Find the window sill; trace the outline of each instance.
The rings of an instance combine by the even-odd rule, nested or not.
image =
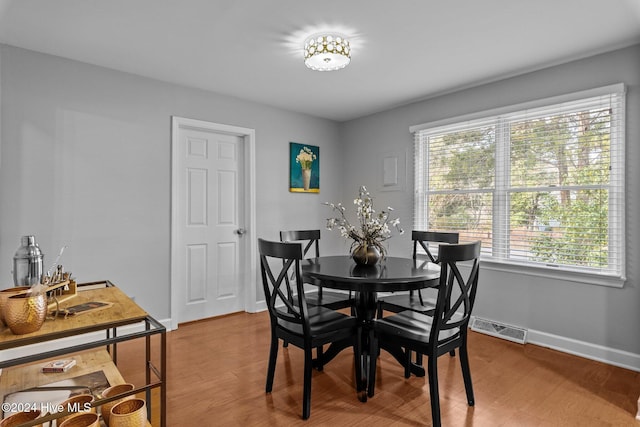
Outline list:
[[[571,271],[532,266],[513,263],[497,262],[490,259],[481,258],[481,268],[489,270],[506,272],[541,277],[572,282],[616,288],[622,288],[626,280],[625,278],[614,277],[588,273],[584,273],[577,271]]]

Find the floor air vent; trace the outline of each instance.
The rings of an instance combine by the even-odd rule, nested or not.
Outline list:
[[[494,321],[478,318],[474,318],[471,326],[471,330],[501,338],[521,344],[526,344],[527,330],[520,328],[514,326],[502,324]]]

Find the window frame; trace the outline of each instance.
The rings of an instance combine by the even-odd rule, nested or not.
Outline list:
[[[428,174],[424,163],[426,143],[419,142],[419,134],[424,131],[435,131],[440,128],[465,124],[465,122],[500,120],[504,121],[523,112],[570,102],[576,102],[590,98],[615,95],[620,97],[612,113],[618,125],[611,127],[610,151],[611,159],[611,172],[609,188],[609,243],[619,260],[620,266],[619,274],[599,271],[585,271],[579,267],[542,265],[530,263],[526,261],[516,261],[506,258],[482,257],[483,267],[488,269],[569,281],[622,288],[626,280],[626,251],[625,232],[626,210],[625,205],[626,183],[625,147],[626,91],[624,84],[620,83],[606,86],[532,101],[513,105],[411,126],[409,130],[415,135],[414,156],[414,229],[427,229]],[[504,138],[496,138],[495,154],[496,158],[495,183],[494,188],[489,190],[494,200],[492,209],[494,221],[493,226],[493,248],[499,251],[500,245],[495,243],[509,235],[504,223],[510,214],[505,212],[508,191],[517,187],[506,186],[504,181],[510,179],[505,175],[509,172],[508,155],[509,145],[508,136]],[[504,129],[501,122],[495,129]],[[611,233],[613,227],[617,232]]]

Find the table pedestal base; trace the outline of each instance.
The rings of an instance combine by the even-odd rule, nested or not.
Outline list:
[[[355,312],[360,324],[361,330],[361,360],[353,362],[360,363],[362,377],[356,379],[356,383],[359,401],[367,402],[368,377],[371,355],[369,353],[370,343],[373,338],[373,330],[372,326],[377,310],[377,297],[375,292],[357,292],[355,296]],[[334,358],[343,350],[351,346],[350,340],[345,340],[332,343],[327,350],[322,352],[313,362],[315,368],[319,369]],[[404,367],[406,358],[406,353],[401,347],[392,345],[384,342],[379,342],[379,347],[373,357],[378,357],[381,349],[383,349],[389,353]],[[410,367],[410,373],[420,377],[425,377],[425,371],[424,367],[411,362]]]

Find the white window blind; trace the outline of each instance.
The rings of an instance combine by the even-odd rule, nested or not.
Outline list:
[[[421,230],[459,231],[461,241],[482,240],[483,259],[498,263],[522,265],[538,269],[559,270],[624,280],[624,86],[620,84],[482,114],[412,127],[415,138],[415,175],[414,228]]]

